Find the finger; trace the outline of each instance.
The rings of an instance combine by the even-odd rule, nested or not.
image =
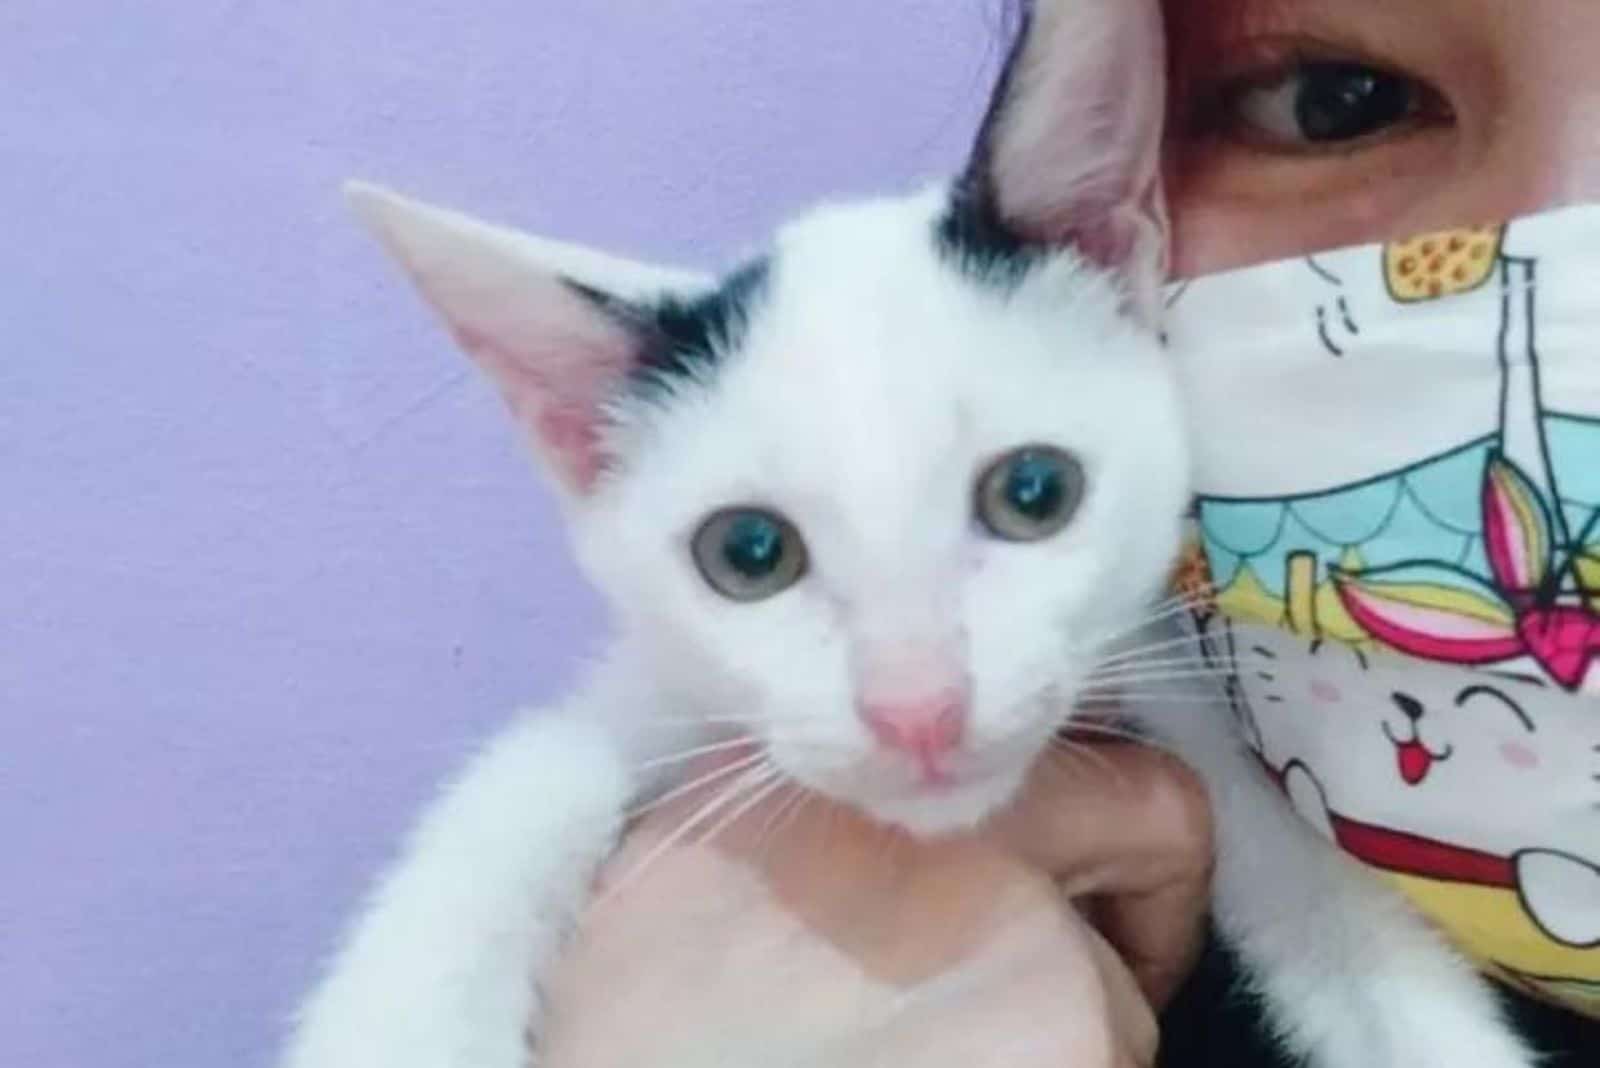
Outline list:
[[[1146,746],[1096,745],[1079,761],[1042,760],[1018,801],[994,821],[994,832],[1028,862],[1052,874],[1070,897],[1089,899],[1091,917],[1121,954],[1151,1001],[1163,1005],[1186,975],[1200,944],[1209,890],[1213,840],[1209,806],[1203,783],[1174,758]]]
[[[1150,1002],[1118,953],[1098,932],[1091,930],[1088,935],[1092,958],[1104,989],[1109,1010],[1114,1053],[1119,1065],[1148,1066],[1154,1063],[1159,1045],[1159,1028]]]

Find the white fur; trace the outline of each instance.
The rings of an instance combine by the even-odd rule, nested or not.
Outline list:
[[[633,298],[663,287],[701,293],[708,282],[520,236],[363,186],[351,198],[501,391],[563,491],[578,559],[611,605],[619,639],[603,669],[567,703],[520,719],[433,806],[306,1007],[284,1068],[523,1068],[536,1058],[540,980],[580,915],[596,869],[614,847],[629,805],[673,781],[640,767],[731,732],[753,735],[780,775],[922,834],[972,826],[1008,800],[1116,636],[1138,623],[1169,572],[1187,499],[1186,433],[1176,384],[1148,322],[1163,220],[1155,174],[1162,72],[1155,0],[1038,0],[1034,32],[977,159],[988,170],[960,188],[994,194],[999,215],[1029,235],[1097,234],[1094,262],[1059,248],[1011,289],[979,282],[936,253],[934,225],[951,191],[821,208],[779,234],[769,287],[744,339],[715,368],[650,401],[628,398],[629,333],[560,279]],[[1223,709],[1183,698],[1145,710],[1209,777],[1223,823],[1217,907],[1291,1046],[1321,1068],[1523,1068],[1530,1063],[1496,1021],[1485,990],[1407,910],[1299,824],[1248,763]],[[922,786],[906,757],[880,748],[856,713],[861,664],[919,662],[959,677],[971,694],[970,727],[947,787]],[[729,604],[710,590],[691,561],[690,539],[707,515],[734,504],[780,509],[805,536],[812,567],[796,586],[760,604]],[[1077,519],[1050,541],[1011,545],[986,536],[973,517],[974,482],[994,458],[1039,443],[1071,451],[1087,469],[1089,490]],[[730,806],[766,779],[734,775]]]
[[[523,1030],[537,1027],[536,979],[579,912],[596,865],[611,850],[627,803],[656,788],[633,774],[641,759],[707,741],[735,717],[787,779],[857,804],[883,819],[928,833],[973,825],[1006,800],[1062,718],[1107,635],[1136,619],[1158,588],[1178,538],[1187,489],[1178,400],[1158,344],[1122,314],[1119,290],[1064,251],[1010,292],[980,283],[934,252],[933,227],[949,193],[935,188],[912,197],[824,207],[779,234],[770,288],[743,345],[703,384],[691,382],[668,401],[633,402],[611,448],[625,453],[621,465],[588,492],[569,496],[574,545],[588,575],[608,597],[622,638],[594,685],[561,708],[519,722],[432,811],[307,1010],[288,1068],[511,1068],[524,1062]],[[911,762],[878,746],[856,713],[857,665],[869,652],[929,640],[957,657],[973,688],[971,731],[951,789],[921,787]],[[529,247],[387,195],[365,206],[427,292],[448,302],[446,318],[510,331],[492,343],[515,356],[518,331],[544,329],[579,305],[530,293],[527,308],[485,312],[485,291],[453,268],[459,259],[525,258]],[[748,501],[780,508],[805,535],[812,569],[800,585],[765,603],[733,605],[709,590],[690,558],[689,538],[709,513]],[[1091,483],[1078,518],[1065,534],[1043,544],[1008,544],[985,535],[972,517],[973,485],[992,459],[1030,443],[1064,447],[1082,460]],[[651,727],[700,717],[701,731]],[[501,267],[471,275],[498,281],[518,273]],[[509,356],[486,362],[497,376]]]
[[[920,831],[974,822],[1007,792],[1060,714],[1040,714],[1039,697],[1047,688],[1072,693],[1091,662],[1093,636],[1128,618],[1155,588],[1176,533],[1185,480],[1176,399],[1155,344],[1120,317],[1113,288],[1065,254],[1009,296],[984,288],[931,255],[930,233],[944,196],[935,190],[910,199],[825,208],[779,235],[770,301],[712,388],[653,417],[648,441],[633,443],[628,469],[577,518],[577,550],[629,634],[649,635],[650,672],[666,689],[704,703],[708,678],[724,690],[713,703],[745,708],[778,766],[801,783],[845,797]],[[971,791],[927,797],[912,789],[911,769],[878,752],[854,715],[855,664],[886,644],[950,649],[974,691]],[[806,583],[767,603],[731,608],[687,564],[687,541],[706,514],[748,500],[776,506],[804,532],[814,566]],[[972,485],[991,459],[1034,442],[1068,448],[1089,467],[1091,490],[1077,522],[1060,538],[1041,545],[1008,545],[980,535],[972,520]]]
[[[562,709],[523,717],[490,746],[462,778],[431,807],[394,869],[379,887],[327,976],[305,1009],[283,1063],[291,1068],[518,1067],[527,1062],[526,1029],[539,1019],[535,977],[548,967],[588,896],[594,872],[614,844],[632,788],[630,772],[601,725],[587,721],[587,701],[581,697]]]
[[[718,736],[724,719],[737,719],[786,777],[924,834],[975,824],[1008,798],[1116,632],[1139,620],[1177,546],[1187,470],[1178,395],[1158,345],[1123,316],[1116,288],[1063,253],[1009,293],[979,284],[933,254],[930,233],[946,194],[934,189],[913,197],[823,208],[780,234],[771,289],[744,343],[711,377],[663,403],[633,404],[618,443],[626,463],[571,507],[575,546],[589,576],[609,597],[623,639],[592,686],[563,707],[519,722],[433,810],[308,1009],[287,1068],[517,1068],[529,1060],[523,1034],[538,1027],[537,980],[581,910],[595,868],[613,847],[628,802],[660,787],[637,777],[638,761]],[[1222,824],[1216,909],[1288,1044],[1321,1068],[1517,1068],[1531,1063],[1501,1024],[1486,989],[1397,897],[1337,854],[1287,808],[1247,757],[1223,706],[1195,706],[1192,692],[1137,710],[1208,777]],[[878,748],[855,714],[853,665],[861,644],[930,636],[959,651],[973,686],[973,728],[955,789],[931,792],[917,786],[911,767]],[[733,606],[709,590],[690,561],[688,538],[706,514],[741,501],[779,507],[806,536],[813,570],[801,584],[766,603]],[[971,520],[972,483],[992,457],[1033,442],[1057,445],[1083,458],[1092,487],[1077,522],[1053,542],[1016,546],[986,538]],[[408,232],[431,224],[391,199],[389,228]],[[651,731],[650,719],[705,719],[702,731]]]

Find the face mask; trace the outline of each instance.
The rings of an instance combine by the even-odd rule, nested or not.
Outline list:
[[[1172,291],[1169,329],[1194,409],[1198,502],[1194,538],[1179,585],[1199,602],[1194,619],[1208,654],[1231,678],[1231,695],[1251,746],[1297,808],[1321,833],[1397,886],[1490,972],[1533,993],[1600,1017],[1600,205],[1354,249],[1196,280]]]

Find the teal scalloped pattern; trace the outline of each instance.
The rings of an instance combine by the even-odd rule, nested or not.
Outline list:
[[[1262,500],[1203,499],[1200,504],[1200,527],[1214,582],[1219,590],[1231,584],[1242,565],[1248,564],[1267,592],[1282,597],[1290,553],[1314,552],[1319,562],[1318,581],[1352,549],[1369,569],[1418,560],[1446,562],[1487,578],[1489,573],[1482,542],[1480,494],[1485,463],[1496,439],[1488,436],[1451,452],[1393,474],[1350,486],[1295,498]],[[1600,420],[1554,415],[1546,417],[1548,443],[1569,529],[1579,531],[1600,505]]]

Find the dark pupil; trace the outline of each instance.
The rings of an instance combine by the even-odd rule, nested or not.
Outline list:
[[[1312,142],[1335,142],[1355,139],[1375,132],[1406,117],[1412,106],[1412,87],[1406,80],[1356,64],[1342,63],[1317,63],[1302,68],[1300,89],[1295,104],[1297,120],[1304,136]]]
[[[784,551],[783,532],[777,524],[764,516],[748,515],[735,519],[729,527],[722,549],[725,562],[737,575],[754,580],[770,576],[777,568],[782,559]]]
[[[1056,464],[1049,459],[1033,456],[1022,456],[1011,466],[1005,488],[1005,499],[1017,513],[1035,522],[1044,522],[1054,517],[1061,507],[1064,495],[1060,470]]]

